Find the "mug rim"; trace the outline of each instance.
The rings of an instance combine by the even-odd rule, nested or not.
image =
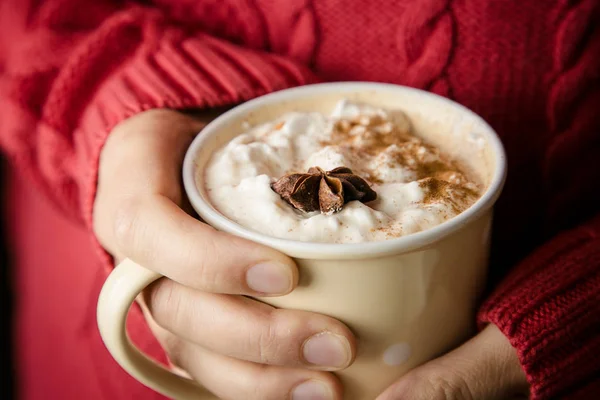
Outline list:
[[[184,187],[188,198],[192,206],[204,221],[215,228],[273,248],[291,257],[302,259],[353,259],[374,258],[413,251],[439,241],[477,219],[493,207],[501,192],[506,178],[506,156],[504,148],[496,132],[485,120],[468,108],[447,98],[420,89],[394,84],[363,82],[337,82],[312,84],[278,91],[255,98],[230,109],[206,125],[194,139],[186,151],[182,170]],[[294,100],[295,98],[334,92],[352,92],[377,90],[411,92],[419,96],[432,98],[436,101],[445,103],[459,112],[468,115],[483,126],[483,133],[486,137],[486,141],[495,155],[494,171],[486,191],[473,205],[458,215],[440,224],[422,231],[387,240],[356,243],[330,243],[308,242],[273,237],[242,226],[223,215],[201,194],[196,184],[196,156],[200,148],[213,137],[219,134],[223,125],[229,120],[275,103]]]

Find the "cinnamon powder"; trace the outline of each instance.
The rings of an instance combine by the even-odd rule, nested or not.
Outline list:
[[[390,167],[399,165],[415,173],[416,178],[424,192],[423,204],[441,203],[448,204],[456,213],[460,213],[477,199],[479,190],[477,186],[467,179],[465,171],[452,160],[437,149],[410,133],[410,123],[395,124],[384,116],[380,115],[367,116],[361,115],[357,117],[341,119],[335,122],[330,140],[321,143],[325,146],[330,145],[345,147],[362,159],[372,158],[386,150],[393,155],[393,161],[389,162]],[[383,183],[377,176],[377,170],[362,170],[360,174],[372,183]]]

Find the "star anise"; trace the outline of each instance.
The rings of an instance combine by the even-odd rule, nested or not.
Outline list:
[[[311,212],[319,210],[324,214],[330,214],[341,211],[345,203],[355,200],[365,203],[377,199],[377,194],[364,179],[352,172],[349,168],[339,167],[327,172],[318,167],[312,167],[305,173],[297,173],[286,175],[272,184],[271,188],[296,209],[306,212]]]

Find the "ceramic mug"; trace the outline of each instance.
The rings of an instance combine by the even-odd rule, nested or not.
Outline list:
[[[348,325],[359,341],[356,361],[347,369],[334,373],[342,380],[347,400],[371,400],[407,371],[453,348],[474,333],[475,310],[486,274],[493,206],[503,187],[506,172],[504,151],[499,139],[491,127],[470,110],[445,98],[420,90],[394,85],[362,82],[317,84],[281,91],[252,100],[225,113],[206,126],[189,147],[183,164],[183,179],[186,192],[193,207],[205,222],[220,230],[272,247],[295,259],[299,269],[299,285],[291,294],[259,299],[276,307],[318,312],[338,319]],[[401,109],[408,114],[415,132],[472,170],[486,188],[480,199],[461,214],[431,229],[387,241],[347,244],[310,243],[273,238],[238,225],[221,214],[212,206],[203,187],[203,170],[212,154],[235,136],[245,131],[247,126],[269,121],[288,111],[313,111],[328,113],[341,98],[364,102],[377,106]],[[125,329],[126,314],[139,292],[161,276],[127,259],[115,268],[104,285],[98,303],[98,323],[101,335],[110,353],[125,370],[145,385],[171,398],[208,400],[216,398],[192,381],[176,374],[148,359],[129,341]]]

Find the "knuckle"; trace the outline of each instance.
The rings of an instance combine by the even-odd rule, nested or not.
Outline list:
[[[166,278],[162,278],[151,285],[148,289],[148,297],[147,306],[155,322],[161,327],[170,331],[177,329],[181,329],[180,324],[188,319],[185,313],[184,301],[182,300],[180,291],[174,282]]]
[[[115,212],[114,225],[113,229],[115,241],[117,246],[121,251],[125,251],[131,247],[136,242],[136,232],[139,225],[139,214],[140,204],[139,200],[130,198],[122,201],[117,207]]]
[[[248,387],[247,396],[248,400],[277,400],[285,397],[284,393],[287,393],[288,389],[283,382],[285,381],[281,375],[281,369],[274,370],[274,368],[266,365],[259,365],[251,380],[252,384]]]
[[[215,239],[211,236],[204,236],[201,245],[201,255],[198,252],[197,244],[190,244],[184,257],[184,263],[189,266],[188,270],[193,270],[197,280],[195,286],[203,291],[220,293],[226,291],[223,285],[234,278],[231,276],[224,276],[225,268],[219,268],[223,263],[221,251],[220,247]]]
[[[259,331],[254,346],[257,352],[256,357],[261,364],[280,365],[296,365],[301,363],[300,349],[302,343],[305,339],[305,331],[303,321],[295,316],[295,314],[279,309],[271,309],[267,311],[263,320],[263,325]]]
[[[198,260],[196,256],[196,251],[190,246],[185,257],[186,263],[187,264],[194,267],[197,271],[198,283],[205,291],[216,291],[217,282],[216,281],[216,275],[213,266],[219,265],[219,257],[216,245],[212,239],[208,238],[204,238],[201,245],[202,253]]]
[[[166,241],[162,230],[157,227],[155,222],[152,218],[156,198],[152,196],[148,197],[130,197],[121,201],[116,210],[114,221],[114,235],[117,248],[125,255],[141,261],[150,267],[154,262],[160,258],[160,252],[164,247],[163,243]]]
[[[460,375],[456,375],[453,386],[455,387],[455,392],[458,400],[474,400],[475,397],[466,379],[465,379]]]
[[[450,378],[441,376],[436,376],[429,378],[429,384],[434,390],[434,399],[439,400],[473,400],[473,397],[465,380],[459,375],[454,375]]]
[[[261,329],[257,339],[258,341],[257,352],[258,350],[257,358],[261,364],[271,364],[274,360],[275,354],[278,354],[278,348],[282,342],[278,338],[278,334],[276,324],[276,320],[273,316],[273,312],[270,312],[266,319],[266,323]]]
[[[265,395],[270,392],[270,386],[267,377],[269,374],[267,365],[260,365],[254,379],[255,384],[249,387],[249,395],[250,399],[257,400],[264,399]]]

